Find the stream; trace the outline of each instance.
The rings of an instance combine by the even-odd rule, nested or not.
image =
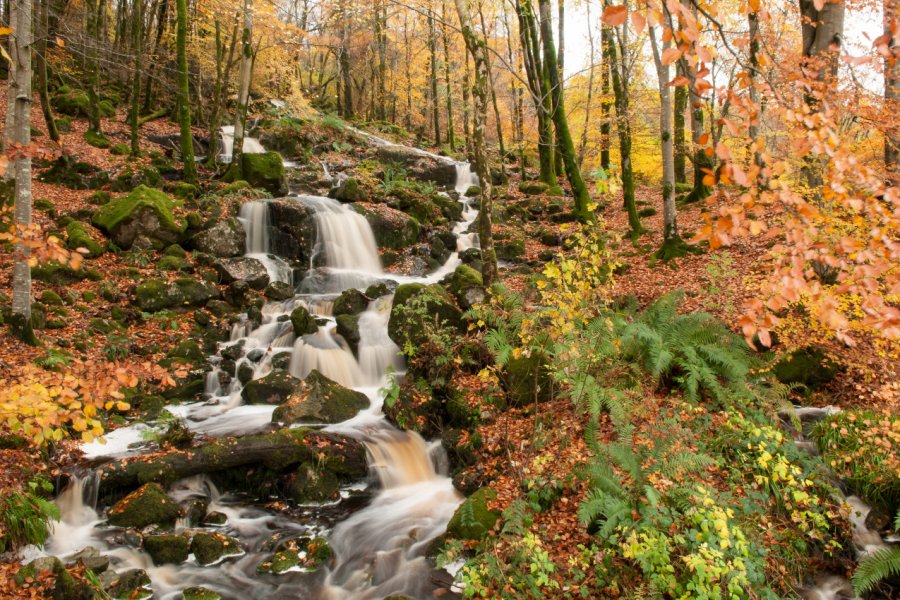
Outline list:
[[[417,598],[430,597],[438,586],[433,580],[435,572],[425,557],[427,545],[442,533],[462,499],[448,476],[446,456],[438,440],[430,443],[414,433],[397,430],[382,416],[383,392],[392,371],[401,376],[405,367],[398,347],[386,333],[393,295],[373,299],[359,320],[358,359],[336,332],[330,306],[341,291],[350,288],[362,289],[381,281],[435,283],[459,265],[458,252],[478,245],[477,234],[465,233],[479,213],[464,192],[477,181],[468,164],[428,154],[455,165],[464,219],[454,227],[458,248],[438,270],[422,278],[383,273],[373,232],[364,217],[330,197],[292,194],[289,199],[314,210],[317,233],[315,264],[296,288],[293,299],[263,305],[261,325],[254,327],[245,314],[234,324],[229,341],[220,344],[205,380],[206,401],[166,407],[197,434],[211,437],[253,433],[269,428],[275,406],[243,404],[237,370],[250,364],[255,380],[271,372],[273,357],[290,352],[289,373],[301,379],[315,369],[340,384],[366,394],[371,405],[349,420],[324,428],[359,439],[366,445],[371,479],[342,487],[339,500],[301,506],[289,514],[263,507],[236,494],[222,493],[206,475],[183,479],[170,486],[168,496],[179,503],[201,497],[228,519],[223,526],[205,527],[181,518],[174,532],[209,530],[239,538],[245,552],[204,568],[192,556],[184,564],[155,566],[148,554],[136,548],[127,531],[109,526],[98,503],[97,477],[93,473],[73,479],[56,500],[61,516],[43,550],[27,548],[25,559],[48,554],[67,560],[89,546],[110,557],[113,570],[144,569],[150,577],[155,598],[178,599],[185,587],[204,586],[228,598],[381,598],[395,593]],[[272,540],[302,536],[326,536],[335,554],[332,562],[312,573],[295,568],[279,575],[259,575],[256,567],[272,554]],[[240,215],[247,234],[246,256],[262,261],[272,280],[294,284],[292,265],[272,252],[269,237],[272,216],[266,201],[251,201],[241,206]],[[105,441],[82,445],[85,457],[94,462],[147,452],[146,436],[155,426],[139,423],[110,432]],[[323,323],[315,334],[296,337],[287,314],[300,305]],[[223,373],[223,349],[239,353],[233,373]],[[261,151],[258,140],[245,138],[244,152]],[[374,144],[390,143],[360,131]],[[230,131],[223,135],[227,152]]]

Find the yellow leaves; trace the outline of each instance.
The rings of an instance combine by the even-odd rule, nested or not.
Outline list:
[[[8,35],[12,33],[14,29],[10,27],[0,27],[0,36]]]

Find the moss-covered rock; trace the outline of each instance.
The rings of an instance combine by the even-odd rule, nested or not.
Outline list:
[[[418,220],[402,211],[395,209],[383,204],[355,204],[353,208],[365,217],[369,223],[378,246],[384,248],[403,250],[417,242],[421,233],[421,227]]]
[[[135,292],[136,301],[141,310],[147,312],[157,312],[161,310],[182,307],[199,307],[205,305],[209,300],[219,298],[219,289],[210,283],[188,278],[180,278],[171,283],[154,279],[148,280],[138,285]]]
[[[359,325],[359,315],[340,314],[335,317],[336,325],[336,332],[344,338],[354,354],[358,354],[358,348],[360,340]]]
[[[62,185],[70,189],[80,190],[97,188],[106,184],[109,180],[109,173],[87,162],[81,161],[69,154],[63,154],[51,163],[50,168],[41,173],[37,178],[42,182]]]
[[[337,423],[353,417],[361,410],[369,406],[369,400],[364,394],[344,387],[313,369],[300,383],[280,406],[273,411],[272,421],[288,424],[305,423]]]
[[[45,290],[41,295],[41,302],[46,305],[51,306],[61,306],[63,303],[62,298],[55,291],[51,290]]]
[[[191,244],[194,249],[221,258],[239,257],[245,253],[246,241],[246,233],[242,223],[235,218],[229,217],[198,233],[191,238]]]
[[[112,155],[122,156],[130,154],[130,146],[127,144],[119,142],[112,145],[109,150]]]
[[[105,149],[110,147],[111,143],[107,137],[101,132],[96,132],[89,129],[83,134],[83,138],[87,144],[100,149]]]
[[[198,363],[204,360],[205,356],[198,343],[193,340],[184,340],[168,351],[166,356],[173,358],[193,363]]]
[[[164,271],[170,271],[175,272],[183,270],[187,268],[188,264],[185,259],[175,256],[164,256],[157,262],[157,269]]]
[[[107,517],[111,525],[123,527],[143,528],[149,525],[172,526],[180,513],[178,505],[169,498],[161,486],[155,483],[148,483],[139,488],[115,504],[107,513]]]
[[[426,285],[418,283],[400,285],[395,292],[388,328],[389,337],[402,347],[408,341],[414,343],[421,339],[425,319],[432,321],[435,315],[447,326],[461,331],[463,327],[462,314],[449,293],[439,284]]]
[[[303,538],[289,541],[283,548],[259,565],[256,572],[265,573],[279,574],[295,567],[299,567],[306,571],[315,571],[331,558],[333,551],[325,538],[316,537],[314,538]]]
[[[202,532],[194,535],[190,545],[190,550],[194,555],[200,565],[209,565],[229,556],[239,555],[243,553],[240,543],[237,539],[223,534]]]
[[[524,181],[519,184],[519,191],[527,195],[539,195],[547,192],[549,188],[549,184],[539,181]]]
[[[159,170],[152,166],[148,166],[144,165],[133,167],[129,165],[118,173],[114,179],[110,182],[110,190],[117,192],[126,192],[132,190],[138,186],[143,185],[153,188],[158,188],[162,186],[163,180]]]
[[[328,501],[338,498],[341,481],[334,473],[313,463],[302,463],[288,479],[287,483],[288,495],[295,502],[299,504]]]
[[[341,202],[347,203],[364,202],[368,200],[368,195],[365,190],[356,178],[349,177],[342,180],[334,187],[329,191],[329,196]]]
[[[318,330],[318,326],[314,317],[313,317],[304,306],[299,306],[291,312],[290,319],[293,326],[295,335],[299,336],[316,333]]]
[[[369,299],[361,292],[354,288],[349,288],[343,292],[334,302],[332,311],[334,315],[340,315],[344,314],[357,315],[365,311],[369,303]]]
[[[153,535],[144,537],[143,542],[143,548],[151,557],[155,565],[160,565],[170,563],[176,564],[181,563],[187,560],[189,553],[189,540],[185,535],[165,534],[161,535]]]
[[[182,590],[183,600],[221,600],[221,595],[217,592],[201,586],[193,586]]]
[[[495,251],[498,259],[510,261],[516,261],[525,256],[525,239],[516,237],[511,239],[495,241]]]
[[[183,219],[175,217],[173,212],[177,205],[170,197],[158,190],[141,185],[128,194],[110,202],[99,209],[94,215],[92,220],[95,225],[109,234],[120,248],[130,248],[137,237],[144,237],[163,245],[179,242],[186,228],[186,223]]]
[[[485,487],[480,489],[470,496],[458,507],[447,526],[447,535],[453,539],[477,541],[483,539],[494,526],[499,518],[500,514],[488,508],[488,504],[496,499],[496,492],[489,488]]]
[[[291,299],[294,295],[294,287],[287,283],[280,281],[271,281],[266,287],[264,291],[264,295],[268,300],[275,301],[282,301]]]
[[[274,194],[281,194],[286,190],[284,166],[281,156],[276,152],[268,152],[264,153],[241,154],[241,173],[244,179],[253,187],[265,189]]]
[[[475,197],[480,196],[481,192],[481,186],[477,185],[470,185],[467,189],[463,195],[474,198]]]
[[[546,358],[543,354],[535,352],[530,355],[510,359],[505,366],[505,387],[509,403],[513,406],[524,406],[536,402],[544,402],[552,399],[552,381],[546,363]]]
[[[813,346],[809,346],[792,352],[777,363],[773,370],[776,377],[783,384],[801,384],[810,389],[815,389],[832,381],[839,371],[839,365],[825,353],[823,349]]]
[[[440,282],[453,296],[459,305],[465,309],[471,308],[475,304],[482,301],[485,295],[481,273],[466,265],[461,264],[449,275]]]
[[[74,117],[90,117],[90,102],[87,93],[81,90],[68,88],[66,87],[63,92],[58,91],[51,99],[51,104],[57,113]]]
[[[142,600],[153,595],[150,578],[144,570],[140,569],[133,569],[120,574],[111,582],[106,591],[109,596],[116,600]]]
[[[68,248],[74,250],[81,248],[86,249],[90,257],[97,257],[103,254],[106,250],[105,244],[101,244],[93,239],[89,234],[84,224],[78,221],[71,221],[66,227],[67,238],[66,243]]]
[[[273,371],[264,377],[252,381],[246,385],[242,391],[242,397],[247,404],[262,404],[279,405],[284,403],[303,387],[303,381],[283,371]]]

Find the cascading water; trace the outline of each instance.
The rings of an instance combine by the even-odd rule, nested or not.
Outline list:
[[[230,163],[233,155],[234,137],[234,125],[220,127],[220,131],[222,148],[219,157],[220,162],[226,163]],[[259,141],[258,139],[251,137],[245,135],[242,146],[242,151],[246,154],[254,154],[267,152]]]
[[[167,407],[193,430],[211,436],[251,433],[269,427],[274,406],[243,405],[238,371],[250,365],[254,380],[271,372],[274,358],[290,352],[289,372],[301,378],[314,368],[338,382],[368,394],[372,405],[351,419],[326,429],[359,438],[367,446],[370,467],[382,486],[368,505],[347,518],[343,502],[309,506],[303,525],[279,513],[242,505],[237,497],[223,497],[206,477],[194,477],[175,483],[168,495],[179,502],[193,496],[208,498],[211,509],[225,514],[228,520],[218,531],[239,537],[247,553],[207,569],[190,560],[180,565],[154,566],[148,555],[116,542],[117,530],[106,527],[91,501],[85,502],[85,480],[76,479],[58,499],[62,518],[44,550],[67,557],[89,544],[111,557],[115,569],[142,568],[149,573],[157,598],[179,598],[181,588],[201,584],[229,598],[380,598],[394,593],[428,598],[435,589],[425,551],[429,543],[444,532],[447,523],[461,500],[446,472],[446,459],[439,444],[430,446],[416,433],[398,431],[383,418],[381,391],[391,371],[400,372],[405,368],[398,348],[387,332],[392,296],[377,298],[359,316],[359,341],[355,355],[336,332],[331,309],[336,293],[348,287],[361,287],[384,278],[371,228],[361,215],[329,198],[301,196],[294,198],[315,210],[318,233],[316,263],[325,267],[310,269],[299,294],[290,300],[265,304],[260,325],[253,327],[246,318],[236,324],[222,350],[239,351],[233,372],[225,372],[221,354],[210,359],[214,366],[206,381],[207,402]],[[318,535],[327,534],[335,554],[332,565],[315,573],[291,572],[276,577],[257,577],[256,566],[272,552],[264,544],[273,535]],[[269,241],[270,216],[266,202],[247,202],[239,213],[247,231],[247,256],[264,261],[271,274],[279,258],[272,256]],[[322,323],[316,333],[296,337],[286,316],[301,305]],[[107,448],[106,456],[136,452],[127,445],[144,434],[147,425],[124,428],[109,436],[118,441]],[[399,282],[436,282],[460,263],[455,252],[443,267],[424,278],[389,276]],[[454,229],[461,238],[478,214],[463,194],[464,220]],[[466,164],[457,164],[457,189],[465,190],[476,182]],[[460,250],[477,245],[476,237],[459,242]],[[176,531],[198,528],[196,523],[179,522]],[[94,457],[104,456],[103,447],[86,446]],[[341,498],[352,498],[350,490],[344,489]]]
[[[269,237],[270,224],[268,203],[263,201],[251,201],[242,205],[238,216],[246,229],[246,251],[245,256],[259,260],[265,267],[271,280],[292,283],[293,276],[291,267],[283,260],[271,253]]]

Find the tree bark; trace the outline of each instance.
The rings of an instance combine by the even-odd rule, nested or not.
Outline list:
[[[588,33],[590,64],[589,69],[587,95],[585,109],[585,117],[578,149],[578,161],[579,169],[583,167],[586,151],[593,98],[596,54],[595,50],[594,37],[590,8],[590,2],[585,4]],[[561,9],[563,0],[559,0]]]
[[[885,57],[884,73],[885,83],[885,101],[888,114],[895,115],[900,97],[900,47],[897,43],[894,34],[900,26],[900,8],[896,0],[884,0],[883,4],[884,28],[884,34],[890,38],[888,44],[891,54]],[[885,161],[886,179],[890,185],[900,185],[900,129],[896,126],[890,126],[884,135],[885,139]]]
[[[38,59],[36,63],[37,69],[37,82],[41,106],[48,134],[51,140],[58,143],[61,138],[55,120],[50,101],[48,86],[47,54],[49,31],[49,8],[50,0],[40,0],[39,5],[39,34],[37,40]]]
[[[489,80],[488,79],[491,102],[494,114],[497,134],[500,159],[500,166],[502,174],[506,176],[505,160],[506,154],[503,131],[503,124],[497,100],[493,74],[490,58],[489,48],[486,53],[486,57]],[[479,5],[479,16],[485,41],[487,44],[487,33],[488,31],[483,14],[482,5]]]
[[[99,81],[99,68],[96,47],[100,42],[100,0],[87,0],[85,4],[86,20],[87,45],[85,53],[87,80],[86,85],[89,102],[89,130],[96,134],[102,135],[99,106],[99,95],[98,91]]]
[[[17,19],[18,11],[14,0],[6,0],[9,13],[9,25],[14,32],[8,36],[9,60],[7,84],[7,102],[4,129],[2,139],[2,145],[4,153],[8,151],[11,143],[15,142],[15,122],[17,89],[16,68],[17,64],[16,53],[17,44],[15,34],[17,26]],[[15,163],[10,160],[4,172],[4,179],[8,181],[15,178]]]
[[[361,443],[349,437],[301,428],[291,428],[268,433],[216,439],[189,449],[118,459],[97,467],[102,487],[109,489],[133,488],[151,482],[167,483],[189,476],[260,464],[274,470],[281,470],[304,462],[324,460],[318,464],[327,464],[327,468],[336,474],[354,478],[364,476],[367,471],[365,449]]]
[[[157,16],[157,27],[152,54],[155,59],[150,62],[147,75],[146,75],[143,112],[147,112],[151,110],[153,98],[153,83],[156,64],[161,61],[158,54],[165,29],[167,19],[169,0],[161,0]]]
[[[675,179],[676,183],[687,184],[686,168],[687,161],[685,131],[686,129],[686,121],[685,116],[687,108],[689,92],[686,86],[679,86],[675,88],[674,99],[674,163]],[[681,62],[679,61],[676,68],[676,74],[679,76],[685,76],[681,67]]]
[[[133,25],[134,64],[133,85],[131,103],[131,127],[130,136],[131,156],[140,156],[139,130],[140,124],[141,76],[143,53],[143,0],[134,0],[135,6],[135,21]]]
[[[610,119],[612,104],[610,100],[610,87],[611,67],[607,48],[612,42],[611,37],[612,33],[609,27],[601,24],[601,51],[602,55],[601,76],[601,121],[600,125],[601,141],[601,168],[608,174],[611,167],[610,149],[611,145],[611,126]]]
[[[11,9],[16,12],[15,20],[16,28],[13,34],[15,49],[15,98],[14,137],[15,143],[22,147],[28,146],[30,142],[32,93],[32,52],[33,36],[32,31],[33,9],[33,0],[14,0]],[[32,283],[29,263],[30,250],[26,244],[17,243],[13,269],[13,286],[12,311],[16,318],[21,320],[22,338],[27,341],[34,341],[30,328]],[[32,167],[30,154],[26,151],[17,156],[15,163],[15,201],[14,214],[17,230],[24,230],[32,221]]]
[[[553,39],[549,0],[538,0],[539,4],[541,28],[546,69],[550,79],[550,85],[554,98],[554,111],[552,115],[556,130],[558,145],[557,152],[561,155],[567,177],[571,187],[574,198],[574,215],[582,222],[587,222],[592,218],[589,208],[591,201],[589,191],[578,166],[574,145],[568,123],[565,108],[564,92],[559,69],[556,61],[557,57]]]
[[[176,0],[177,23],[176,36],[177,70],[177,88],[179,108],[178,115],[180,130],[180,140],[183,165],[183,175],[186,182],[196,184],[197,178],[191,122],[189,76],[187,58],[187,34],[188,22],[186,0]]]
[[[252,44],[252,0],[244,0],[241,54],[241,62],[238,86],[239,90],[234,122],[231,168],[236,173],[240,173],[241,167],[241,159],[243,152],[243,143],[245,135],[245,117],[249,100],[249,96],[252,74],[253,51]]]
[[[455,152],[455,134],[453,116],[453,111],[452,90],[450,76],[450,67],[449,38],[447,24],[446,0],[442,0],[442,35],[446,95],[447,127],[446,139],[451,152]]]
[[[482,258],[482,276],[485,287],[489,288],[497,280],[497,266],[492,234],[492,182],[487,157],[485,135],[488,105],[488,79],[489,75],[487,43],[483,36],[479,36],[475,33],[470,15],[465,0],[455,0],[463,36],[467,47],[474,60],[475,81],[472,90],[473,104],[473,154],[475,170],[480,180],[479,235]]]
[[[677,244],[679,237],[677,225],[677,215],[674,192],[675,180],[672,129],[670,89],[668,85],[670,72],[668,66],[662,63],[661,56],[670,46],[670,41],[664,39],[661,50],[656,38],[655,29],[651,26],[649,30],[649,34],[654,62],[657,75],[660,104],[660,131],[663,178],[662,197],[664,229],[661,253],[665,254],[667,248]]]
[[[225,53],[225,43],[220,40],[220,24],[217,19],[215,23],[216,33],[216,78],[214,86],[209,128],[209,149],[206,164],[210,166],[215,165],[218,159],[218,147],[221,136],[220,130],[222,114],[228,89],[231,69],[234,61],[234,53],[238,36],[238,16],[235,14],[235,21],[230,38],[227,57]]]
[[[439,112],[439,105],[437,75],[437,56],[436,43],[437,45],[434,13],[429,7],[428,18],[429,35],[428,42],[430,62],[430,80],[432,121],[435,145],[439,146],[441,142]]]

